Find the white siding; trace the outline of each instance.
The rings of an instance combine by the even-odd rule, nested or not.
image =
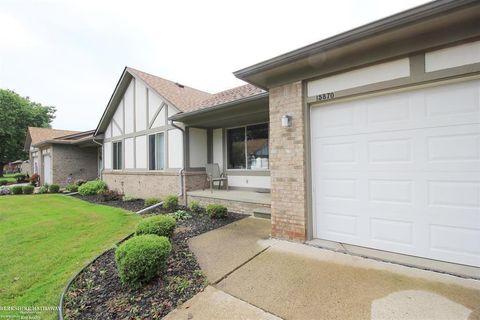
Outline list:
[[[105,138],[107,138],[107,139],[112,137],[112,133],[111,135],[112,129],[112,123],[110,123],[107,128],[105,132]]]
[[[179,111],[175,108],[169,105],[168,108],[168,117],[170,117],[174,115],[175,114],[179,113]]]
[[[148,123],[152,123],[156,114],[158,110],[162,105],[163,101],[162,100],[156,93],[151,90],[148,90],[148,100],[149,112]]]
[[[146,135],[141,135],[143,136],[138,136],[134,139],[136,139],[136,146],[135,150],[136,158],[136,168],[139,169],[146,169],[147,167],[147,139]]]
[[[213,130],[213,163],[218,163],[221,170],[223,170],[223,130],[221,129],[217,129]]]
[[[135,99],[136,105],[135,103],[136,121],[136,131],[141,131],[146,129],[147,114],[147,91],[145,85],[141,81],[135,80]]]
[[[168,131],[168,168],[183,168],[183,135],[181,131],[177,129]]]
[[[111,142],[108,142],[104,143],[104,159],[103,157],[104,163],[104,168],[107,169],[112,169],[112,144]]]
[[[190,167],[194,168],[197,167],[204,167],[207,162],[207,131],[204,129],[191,128],[189,131],[189,149]]]
[[[425,54],[425,71],[430,72],[465,65],[476,63],[480,63],[480,41],[475,41],[477,42],[473,42],[429,52]]]
[[[125,118],[125,133],[132,133],[134,130],[134,92],[133,81],[131,81],[124,95]]]
[[[229,186],[236,187],[261,188],[270,189],[271,187],[271,181],[270,176],[235,176],[229,175],[228,178],[228,182]]]
[[[115,137],[119,136],[123,134],[123,120],[124,115],[123,108],[124,108],[123,103],[123,99],[119,104],[114,114],[112,124],[111,122],[112,128],[112,136]]]
[[[125,169],[133,169],[134,167],[134,139],[132,138],[128,138],[124,140],[125,148],[124,154],[125,160]]]
[[[162,126],[163,126],[166,124],[166,120],[165,116],[166,108],[164,107],[162,107],[161,111],[160,111],[155,119],[154,123],[152,124],[151,128],[156,128]]]
[[[308,96],[313,96],[329,92],[333,92],[357,87],[370,84],[406,77],[410,76],[410,69],[409,58],[396,60],[367,67],[312,81],[307,84],[308,88]]]

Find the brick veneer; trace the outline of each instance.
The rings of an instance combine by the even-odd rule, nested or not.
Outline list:
[[[53,183],[62,186],[66,185],[70,176],[72,181],[72,182],[79,179],[86,180],[92,180],[98,178],[98,147],[79,147],[77,146],[56,144],[52,146],[52,173]]]
[[[306,148],[305,125],[304,121],[305,113],[303,102],[303,87],[301,82],[293,83],[270,89],[269,94],[270,126],[269,146],[270,152],[270,167],[271,183],[272,237],[301,241],[306,240],[307,220],[307,190],[306,167]],[[281,119],[283,115],[290,115],[292,119],[292,126],[288,128],[281,127]]]

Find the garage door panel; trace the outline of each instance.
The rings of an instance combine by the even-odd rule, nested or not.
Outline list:
[[[312,108],[312,175],[315,236],[321,238],[385,250],[470,265],[480,266],[480,133],[479,80],[419,90],[369,98]]]

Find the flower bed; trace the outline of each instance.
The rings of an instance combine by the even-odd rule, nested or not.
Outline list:
[[[66,319],[123,319],[127,318],[156,319],[163,317],[179,305],[192,297],[206,286],[207,282],[193,254],[188,247],[188,239],[245,217],[246,216],[229,212],[224,219],[212,219],[205,214],[189,212],[192,218],[178,221],[176,229],[171,241],[173,249],[167,263],[167,270],[164,275],[138,289],[131,289],[121,283],[115,264],[114,249],[108,251],[82,272],[73,282],[66,294],[64,307]],[[99,202],[100,203],[128,209],[137,206],[143,209],[143,199],[133,201],[117,201]],[[96,198],[79,197],[92,202],[97,202]]]

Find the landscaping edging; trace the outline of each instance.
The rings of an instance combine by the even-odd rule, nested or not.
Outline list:
[[[111,250],[113,248],[109,248],[103,252],[98,255],[89,262],[71,278],[62,292],[58,308],[58,312],[59,320],[64,320],[63,313],[63,306],[65,295],[70,288],[71,284],[76,280],[79,275],[83,272],[101,257]],[[134,235],[134,233],[131,233],[125,237],[115,243],[115,246],[117,246]]]

